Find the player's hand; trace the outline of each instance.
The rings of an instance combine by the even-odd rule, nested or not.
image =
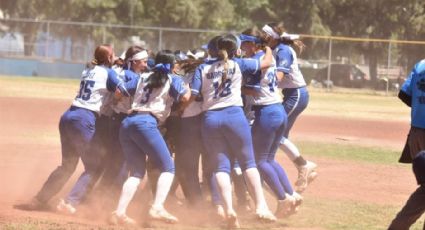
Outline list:
[[[115,92],[114,93],[114,98],[118,100],[120,100],[123,96],[120,90],[118,89],[120,88],[116,88]]]

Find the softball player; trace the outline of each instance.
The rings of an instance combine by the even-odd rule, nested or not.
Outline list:
[[[283,105],[288,115],[287,124],[282,138],[280,142],[280,147],[294,163],[298,170],[298,178],[295,184],[297,192],[303,192],[306,188],[309,182],[315,179],[317,175],[316,169],[317,165],[310,161],[305,160],[301,155],[298,149],[289,139],[289,133],[297,117],[308,106],[309,96],[304,78],[298,66],[297,55],[292,45],[298,46],[300,53],[305,46],[302,42],[298,40],[300,36],[286,33],[282,23],[271,23],[266,25],[261,29],[264,33],[265,39],[270,47],[272,47],[274,56],[277,64],[277,76],[279,80],[278,87],[282,89],[283,99]]]
[[[392,221],[388,229],[391,230],[408,230],[425,211],[425,130],[425,60],[422,60],[415,65],[405,83],[403,84],[398,96],[403,102],[411,108],[411,129],[410,129],[407,143],[410,151],[409,158],[411,159],[413,171],[419,186],[411,195],[404,206]]]
[[[256,157],[257,166],[260,172],[262,177],[269,186],[278,200],[276,216],[281,217],[288,215],[302,200],[301,196],[294,192],[288,177],[285,171],[279,163],[275,161],[275,155],[281,138],[285,129],[287,119],[287,115],[282,105],[282,99],[278,93],[277,84],[276,69],[275,62],[273,65],[267,69],[251,74],[244,75],[244,79],[246,79],[245,92],[252,97],[252,109],[255,113],[255,119],[251,130],[252,134],[254,150]],[[243,32],[240,36],[242,43],[240,48],[244,51],[246,56],[260,61],[264,56],[264,52],[260,49],[262,41],[259,36],[260,32],[254,27]]]
[[[203,98],[202,109],[205,111],[201,129],[203,140],[209,156],[208,159],[215,169],[215,174],[225,206],[225,211],[229,228],[239,227],[237,216],[232,204],[232,190],[230,178],[231,166],[231,162],[233,158],[237,159],[240,165],[244,175],[255,196],[256,206],[256,214],[258,218],[275,221],[276,219],[269,209],[266,203],[261,185],[260,176],[256,167],[252,144],[252,138],[249,131],[249,125],[243,114],[241,93],[242,73],[249,72],[254,73],[265,67],[269,67],[272,56],[270,48],[266,54],[265,61],[260,64],[259,61],[234,58],[237,50],[236,42],[233,36],[225,36],[218,40],[219,59],[211,64],[206,64],[199,66],[195,72],[191,87],[193,96],[191,100],[202,93]],[[233,151],[234,155],[230,154]]]
[[[191,205],[197,205],[202,199],[202,195],[199,180],[199,162],[201,154],[206,153],[202,142],[200,129],[202,116],[201,115],[201,103],[198,98],[186,108],[181,115],[180,126],[177,145],[178,150],[175,159],[176,167],[182,170],[181,171],[179,180],[186,198]],[[193,77],[193,71],[189,72],[182,79],[188,84],[190,83]],[[187,140],[191,140],[191,145],[187,145]]]
[[[178,139],[178,153],[175,158],[176,167],[178,167],[184,172],[176,176],[182,176],[179,180],[182,186],[182,189],[186,197],[192,205],[196,205],[202,199],[202,195],[199,180],[199,159],[202,154],[202,168],[203,176],[208,185],[211,194],[212,202],[217,207],[219,215],[223,216],[222,205],[218,189],[216,183],[212,179],[212,170],[207,159],[206,153],[202,139],[201,133],[202,117],[202,96],[198,95],[195,100],[186,107],[182,113],[181,118],[181,127]],[[211,59],[206,60],[196,60],[190,59],[182,61],[181,66],[182,70],[186,73],[183,78],[186,83],[192,82],[195,70],[198,66],[204,63],[209,64],[213,63],[216,59],[217,41],[221,36],[215,36],[208,44],[208,51]],[[191,146],[187,145],[187,140],[191,140]]]
[[[173,180],[175,171],[174,164],[166,144],[158,128],[158,124],[162,124],[169,115],[173,100],[180,101],[188,101],[191,92],[187,90],[183,82],[180,78],[170,74],[175,60],[173,53],[159,52],[154,60],[156,64],[152,73],[143,74],[140,78],[136,78],[120,87],[121,93],[126,96],[133,96],[133,101],[131,107],[132,112],[128,117],[123,120],[119,135],[122,148],[125,154],[127,165],[130,172],[130,176],[124,184],[117,208],[113,213],[111,217],[111,222],[115,223],[134,224],[135,222],[126,215],[126,210],[137,189],[138,186],[145,173],[146,167],[146,157],[148,156],[153,163],[161,172],[156,186],[154,201],[148,213],[151,218],[173,223],[177,221],[177,218],[166,211],[164,207],[164,203]]]
[[[116,82],[116,77],[110,67],[114,57],[113,49],[108,45],[101,45],[96,48],[93,61],[91,62],[92,66],[83,71],[80,85],[80,89],[71,106],[62,116],[60,120],[59,127],[62,150],[62,164],[52,172],[43,186],[33,200],[29,204],[21,205],[18,208],[29,210],[35,210],[46,207],[48,202],[53,196],[59,192],[75,170],[80,157],[86,169],[79,178],[68,196],[68,200],[61,200],[57,207],[58,211],[65,211],[69,213],[76,213],[75,207],[92,185],[94,180],[98,175],[99,163],[101,157],[95,146],[95,141],[96,123],[101,113],[109,91],[114,91],[115,87],[111,82]],[[114,81],[110,81],[113,77]]]
[[[106,143],[108,150],[105,161],[105,169],[98,186],[103,190],[106,191],[114,197],[118,194],[122,187],[122,185],[127,178],[128,174],[125,164],[124,154],[119,141],[119,130],[122,122],[127,116],[131,108],[131,97],[125,97],[117,98],[113,97],[110,104],[112,111],[111,115],[108,120],[107,129],[108,127],[107,134]],[[122,56],[123,66],[113,66],[114,71],[116,72],[121,81],[126,82],[138,77],[142,72],[146,71],[148,55],[147,51],[141,47],[137,46],[130,46]]]

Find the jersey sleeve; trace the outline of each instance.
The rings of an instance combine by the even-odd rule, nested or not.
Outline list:
[[[245,84],[244,83],[243,87],[254,90],[259,91],[261,90],[261,86],[260,83],[261,79],[261,75],[257,74],[256,75],[252,75],[244,76]]]
[[[134,96],[135,92],[136,92],[139,81],[140,80],[142,79],[139,75],[131,71],[126,70],[125,72],[125,76],[126,82],[122,82],[122,84],[118,85],[118,87],[123,95],[127,97]]]
[[[108,72],[108,76],[106,84],[108,91],[112,92],[116,92],[115,91],[118,86],[119,85],[123,84],[122,80],[119,78],[117,72],[112,69],[108,69],[107,72]]]
[[[202,69],[201,64],[195,71],[194,75],[190,84],[191,91],[192,95],[199,95],[201,91],[202,83]]]
[[[252,74],[256,74],[260,69],[260,61],[256,59],[250,58],[234,58],[233,60],[238,64],[241,71],[243,75]]]
[[[187,93],[187,88],[186,90],[185,84],[182,78],[177,76],[172,76],[171,79],[170,95],[172,97],[177,101],[179,101],[181,96]]]
[[[279,49],[277,53],[276,52],[276,57],[277,71],[285,73],[289,73],[290,71],[290,67],[292,64],[294,60],[292,53],[290,49],[285,47],[286,48]]]

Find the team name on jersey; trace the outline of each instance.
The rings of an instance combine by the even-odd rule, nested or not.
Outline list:
[[[82,78],[82,80],[93,79],[94,75],[95,77],[96,72],[90,71],[86,71],[88,72],[83,73]]]
[[[215,72],[210,72],[206,73],[206,78],[208,79],[212,79],[221,78],[223,74],[223,71],[213,71]],[[227,74],[229,75],[233,75],[235,72],[235,68],[230,68],[229,70],[228,68]]]

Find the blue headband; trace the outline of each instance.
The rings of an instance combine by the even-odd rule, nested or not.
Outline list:
[[[168,64],[158,63],[160,64],[156,64],[154,68],[156,70],[162,73],[166,73],[167,74],[171,72],[171,66],[168,62]]]
[[[245,42],[247,41],[257,43],[255,44],[261,43],[261,41],[258,37],[242,34],[240,34],[239,37],[241,41],[241,42]]]

